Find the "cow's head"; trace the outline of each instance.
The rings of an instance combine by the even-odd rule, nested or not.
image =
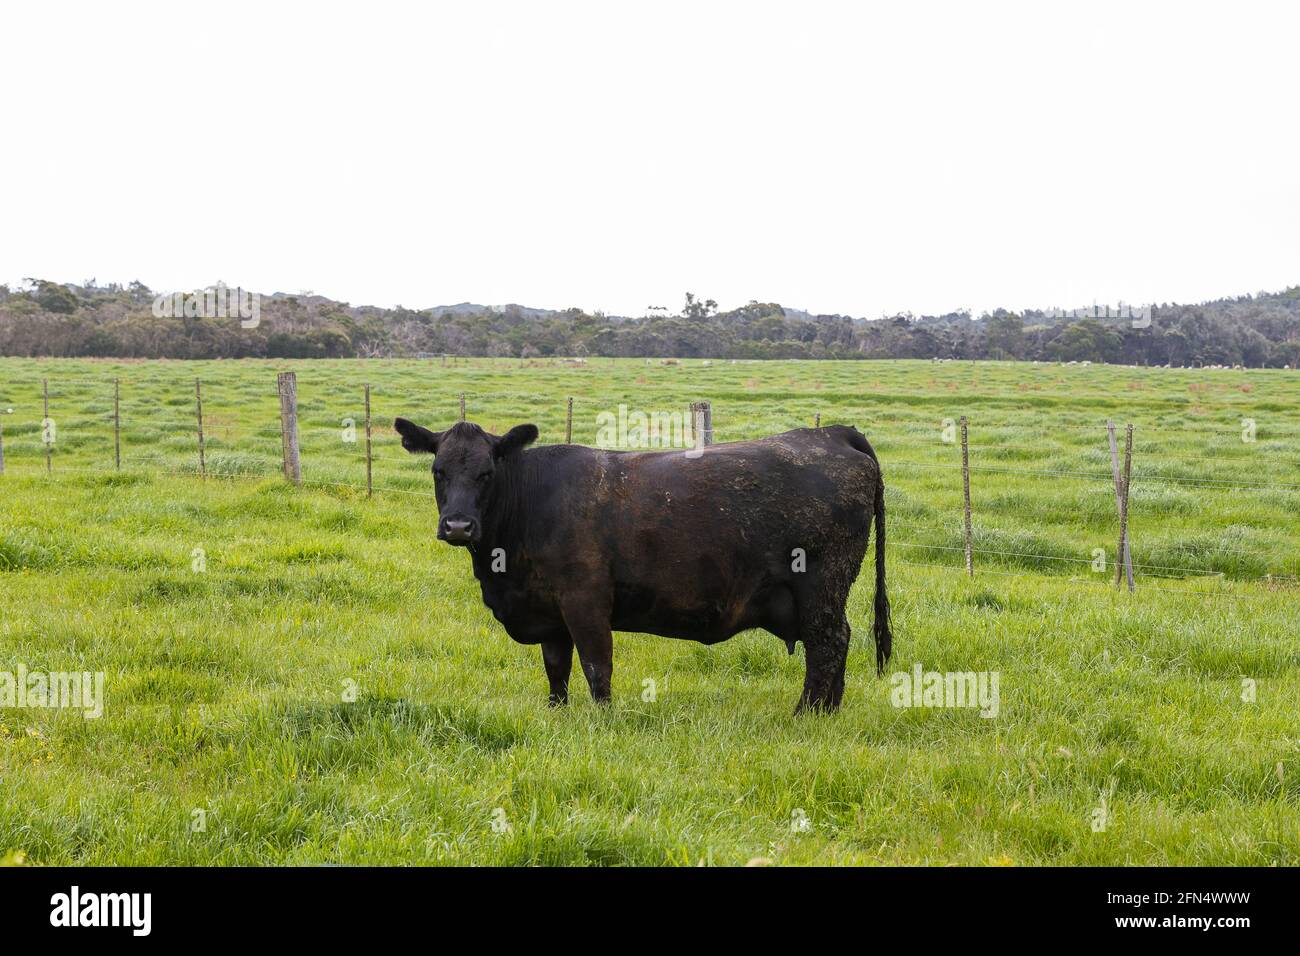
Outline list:
[[[461,422],[442,432],[434,432],[403,418],[396,418],[394,425],[407,452],[434,454],[432,470],[440,519],[437,528],[437,537],[453,545],[468,546],[478,543],[482,533],[482,517],[491,503],[498,466],[509,456],[518,452],[537,438],[539,430],[532,424],[518,425],[502,436],[490,435],[476,424]]]

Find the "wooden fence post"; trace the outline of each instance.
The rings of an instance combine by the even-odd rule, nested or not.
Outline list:
[[[690,406],[692,425],[695,435],[697,447],[711,445],[713,441],[713,430],[711,414],[711,405],[708,401],[692,402]]]
[[[120,443],[120,379],[114,378],[114,438],[115,460],[115,470],[120,471],[121,464]]]
[[[285,477],[297,484],[301,485],[300,461],[298,440],[296,398],[296,376],[293,371],[278,373],[278,383],[281,411],[283,466]]]
[[[1119,543],[1116,554],[1116,587],[1120,584],[1122,575],[1126,569],[1130,589],[1133,589],[1130,548],[1127,538],[1127,480],[1121,470],[1114,423],[1108,419],[1107,424],[1108,439],[1112,462],[1112,468],[1118,514],[1121,526]],[[1132,425],[1129,425],[1127,435],[1126,468],[1130,459],[1131,451]]]
[[[573,397],[569,397],[567,401],[566,430],[565,444],[572,444],[573,399]]]
[[[42,435],[45,446],[47,467],[47,473],[52,473],[52,444],[50,440],[53,436],[51,432],[51,422],[49,416],[48,380],[43,379],[43,408]]]
[[[465,393],[461,391],[459,398],[459,409],[460,421],[466,421],[466,404]]]
[[[1109,449],[1112,463],[1112,474],[1117,511],[1117,515],[1122,518],[1123,514],[1123,487],[1114,422],[1108,419],[1106,424]],[[1123,550],[1116,552],[1115,562],[1117,566],[1122,566],[1123,560]],[[1116,582],[1117,586],[1119,581],[1117,576]]]
[[[964,543],[965,563],[968,576],[973,577],[973,555],[971,509],[968,445],[968,430],[967,417],[963,415],[960,420],[964,506]]]
[[[197,429],[200,472],[201,478],[206,478],[205,443],[203,424],[203,417],[200,380],[196,377],[195,384]]]
[[[1128,514],[1133,436],[1133,424],[1126,425],[1126,438],[1122,495],[1120,507],[1120,548],[1118,553],[1122,555],[1123,567],[1129,592],[1136,591],[1132,571],[1130,546],[1128,538]],[[1117,585],[1119,582],[1119,569],[1117,565]]]
[[[365,424],[366,446],[366,467],[367,497],[371,498],[373,493],[372,480],[371,403],[371,389],[368,382],[365,386]]]

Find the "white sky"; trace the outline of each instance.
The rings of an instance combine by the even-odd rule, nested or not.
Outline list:
[[[0,279],[141,280],[156,290],[188,289],[220,280],[265,292],[310,290],[354,303],[422,307],[465,300],[641,314],[648,304],[678,308],[687,289],[731,307],[752,299],[873,317],[884,312],[1185,301],[1282,288],[1300,282],[1300,4],[1078,3],[600,3],[278,4],[27,3],[5,5],[0,90],[6,118],[0,140]]]

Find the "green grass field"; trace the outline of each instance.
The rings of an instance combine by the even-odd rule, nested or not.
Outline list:
[[[515,361],[141,362],[0,360],[0,410],[6,471],[0,478],[0,670],[104,672],[106,705],[99,720],[52,709],[0,708],[0,858],[39,864],[832,864],[1282,864],[1300,863],[1300,372],[1173,370],[998,363],[591,361],[584,367]],[[876,678],[870,632],[871,574],[863,573],[849,602],[854,638],[842,711],[792,718],[804,664],[771,635],[753,631],[711,648],[644,635],[616,634],[613,705],[593,706],[576,668],[572,706],[549,710],[539,649],[513,644],[482,605],[466,553],[436,543],[428,459],[405,455],[388,425],[397,414],[440,429],[455,420],[463,390],[470,419],[495,432],[531,420],[545,442],[564,441],[565,398],[574,397],[574,441],[593,443],[600,411],[682,411],[691,400],[710,399],[718,441],[752,438],[820,421],[856,424],[876,445],[888,484],[890,587],[896,622],[893,670],[994,671],[1000,675],[1000,712],[892,707],[889,678]],[[1130,516],[1136,595],[1112,586],[1118,523],[1105,426],[1107,418],[1136,424]],[[304,481],[297,489],[281,478],[277,370],[297,371]],[[975,579],[964,574],[960,451],[944,421],[969,416]],[[364,382],[373,387],[375,497],[365,497]],[[194,378],[202,379],[208,478],[198,477]],[[121,379],[122,469],[114,471],[113,379]],[[56,432],[47,475],[40,382],[45,378]]]

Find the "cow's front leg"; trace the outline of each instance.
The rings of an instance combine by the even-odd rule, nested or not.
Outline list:
[[[609,701],[612,673],[612,636],[609,619],[609,610],[593,599],[589,593],[562,603],[562,614],[590,688],[593,700],[602,703]]]
[[[542,655],[550,687],[549,701],[552,707],[568,703],[568,685],[571,669],[574,644],[568,633],[564,633],[558,637],[542,642]]]

